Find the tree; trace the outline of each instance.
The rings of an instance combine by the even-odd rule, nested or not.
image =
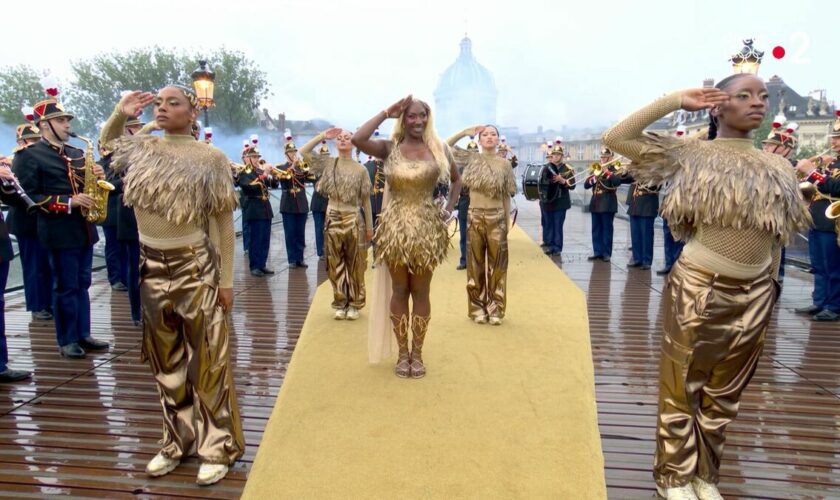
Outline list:
[[[794,154],[794,159],[797,160],[808,158],[815,156],[820,153],[818,146],[810,145],[802,145]]]
[[[761,149],[763,145],[762,146],[762,141],[768,138],[767,137],[772,129],[773,116],[767,115],[759,127],[753,133],[754,144],[756,148]]]
[[[19,65],[0,69],[0,121],[12,125],[17,125],[23,122],[24,118],[21,112],[21,107],[25,105],[32,106],[37,102],[47,97],[40,84],[40,80],[44,75],[44,71],[39,71],[27,65]]]
[[[169,84],[191,85],[190,74],[197,66],[199,59],[206,59],[216,74],[214,98],[217,106],[211,111],[213,126],[229,129],[237,133],[256,124],[256,112],[262,99],[269,95],[269,88],[264,72],[241,52],[229,50],[223,47],[205,56],[156,47],[137,49],[124,53],[114,52],[97,55],[91,59],[73,62],[72,67],[75,77],[72,88],[68,93],[68,107],[73,109],[79,120],[78,129],[95,134],[100,123],[107,119],[124,90],[141,90],[156,91]],[[151,112],[147,111],[146,119],[151,119]]]

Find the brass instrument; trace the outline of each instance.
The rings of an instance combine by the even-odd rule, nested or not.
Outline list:
[[[71,132],[69,135],[78,139],[86,143],[86,150],[84,160],[84,193],[93,199],[93,205],[90,209],[82,208],[82,213],[88,222],[94,224],[98,224],[104,221],[107,216],[107,205],[110,192],[116,189],[114,185],[98,177],[93,171],[93,167],[96,165],[93,152],[94,148],[90,139]]]
[[[238,175],[244,172],[249,174],[252,170],[251,164],[239,164],[232,161],[230,163],[231,170],[233,171],[234,175]]]
[[[816,201],[822,199],[833,199],[820,193],[815,186],[814,182],[807,180],[814,172],[824,176],[826,167],[823,162],[823,156],[833,151],[830,148],[806,160],[815,164],[815,170],[808,174],[803,174],[797,170],[795,175],[800,179],[799,188],[804,198],[809,201]],[[831,173],[834,178],[840,175],[840,168]]]

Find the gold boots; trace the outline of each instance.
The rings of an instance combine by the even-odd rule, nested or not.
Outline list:
[[[412,350],[410,358],[411,378],[422,378],[427,373],[422,359],[422,349],[426,333],[427,333],[430,316],[425,317],[412,315]]]
[[[409,320],[408,316],[404,314],[400,316],[391,314],[391,319],[399,351],[397,363],[394,370],[396,375],[402,378],[406,378],[410,376],[410,356],[408,346],[408,338]]]

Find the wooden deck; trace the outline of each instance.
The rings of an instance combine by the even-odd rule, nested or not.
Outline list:
[[[114,342],[110,352],[71,362],[58,357],[52,323],[30,324],[20,291],[7,295],[6,320],[12,367],[34,370],[32,381],[0,386],[0,496],[20,498],[59,494],[81,497],[149,497],[238,498],[282,381],[315,288],[327,277],[314,255],[314,241],[307,244],[308,269],[287,270],[281,227],[274,226],[270,263],[279,273],[259,280],[250,276],[238,240],[233,343],[236,381],[248,450],[226,479],[212,488],[199,488],[193,483],[198,464],[192,459],[172,474],[156,480],[145,477],[144,464],[157,452],[161,429],[160,408],[148,368],[139,362],[140,331],[129,322],[127,295],[110,290],[102,272],[95,275],[91,291],[94,335]],[[758,372],[744,397],[740,417],[731,427],[722,473],[722,492],[729,498],[840,498],[840,324],[816,324],[793,314],[792,309],[808,301],[812,276],[790,268]],[[566,222],[567,245],[562,269],[588,293],[599,418],[610,498],[650,498],[653,493],[651,471],[656,404],[660,302],[663,280],[651,271],[626,270],[627,223],[617,220],[615,250],[611,264],[585,260],[590,251],[588,215],[574,207]],[[538,239],[539,218],[536,206],[521,199],[519,224]],[[657,233],[656,265],[661,264],[661,244]],[[278,471],[278,494],[283,492],[283,471]],[[308,239],[314,234],[309,220]]]

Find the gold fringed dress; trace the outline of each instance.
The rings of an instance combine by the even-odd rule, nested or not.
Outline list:
[[[440,169],[436,161],[409,160],[402,155],[399,144],[395,143],[385,163],[384,170],[390,198],[379,217],[375,235],[375,258],[391,267],[406,266],[412,274],[416,274],[431,271],[445,259],[449,244],[449,239],[446,225],[440,216],[440,208],[435,204],[432,196],[434,188],[440,177]]]

